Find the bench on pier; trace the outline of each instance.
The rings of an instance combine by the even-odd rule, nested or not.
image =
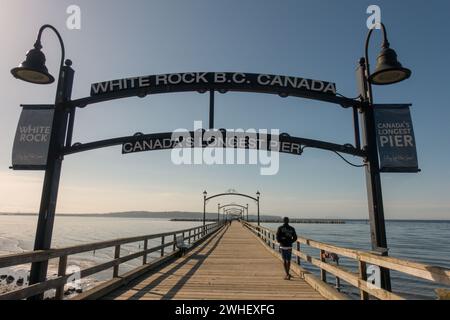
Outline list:
[[[180,256],[182,256],[186,253],[190,246],[190,245],[185,243],[184,239],[184,235],[178,235],[180,236],[176,236],[175,242],[176,248],[179,249],[180,253]]]

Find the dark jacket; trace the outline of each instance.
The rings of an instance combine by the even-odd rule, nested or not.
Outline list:
[[[285,247],[292,247],[292,245],[296,240],[297,242],[297,237],[296,232],[294,228],[288,225],[283,225],[278,228],[277,235],[277,240],[280,244],[280,246]]]

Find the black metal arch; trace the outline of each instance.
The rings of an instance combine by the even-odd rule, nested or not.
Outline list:
[[[220,210],[224,208],[231,207],[238,207],[244,209],[249,209],[245,206],[244,206],[236,204],[226,204],[228,205],[219,206],[218,209]]]
[[[218,194],[205,198],[205,201],[207,201],[214,198],[218,197],[227,196],[238,196],[245,197],[251,199],[255,201],[258,201],[258,199],[249,195],[244,194],[240,193],[232,192],[227,192],[229,193],[224,193]]]
[[[228,208],[230,209],[226,209],[225,212],[243,212],[243,209],[235,208]]]
[[[163,76],[169,77],[172,76],[183,77],[195,73],[187,73],[160,75],[155,75],[120,79],[93,84],[91,87],[91,96],[70,101],[68,105],[72,107],[78,107],[83,108],[89,105],[113,100],[134,97],[138,97],[142,98],[148,95],[168,93],[187,92],[196,92],[203,93],[216,91],[220,93],[235,92],[266,93],[278,95],[284,98],[289,96],[321,101],[340,105],[345,108],[352,107],[361,107],[361,101],[356,99],[350,99],[334,93],[317,91],[311,90],[290,85],[284,86],[278,84],[262,84],[256,80],[260,76],[273,78],[276,77],[282,81],[288,79],[298,81],[306,81],[309,86],[318,83],[325,85],[331,84],[329,82],[285,76],[274,75],[254,74],[250,73],[210,72],[202,73],[198,72],[194,74],[204,74],[205,81],[182,81],[174,83],[165,82],[157,85],[157,78]],[[229,81],[217,82],[214,78],[216,74],[221,74]],[[234,79],[235,75],[239,75],[240,79]]]
[[[63,155],[68,155],[103,148],[115,146],[119,145],[134,144],[144,141],[170,141],[173,135],[172,131],[164,133],[157,133],[144,135],[142,134],[115,138],[86,143],[76,143],[63,149]],[[285,150],[280,150],[280,152],[300,155],[303,151],[304,148],[313,148],[342,153],[365,158],[367,155],[365,150],[358,149],[349,144],[342,145],[318,140],[308,139],[297,137],[292,137],[287,134],[282,134],[278,136],[268,135],[269,140],[277,139],[282,144],[301,146],[301,151],[296,149],[293,153],[289,148]],[[166,150],[174,148],[174,144],[161,145],[161,147],[153,150]],[[190,136],[194,136],[195,132],[189,132]],[[261,135],[257,134],[258,140]],[[223,132],[226,129],[219,129]],[[207,147],[207,145],[203,145],[203,147]],[[141,150],[144,151],[151,151],[149,150]]]
[[[238,215],[243,216],[244,212],[244,210],[240,209],[227,209],[229,210],[225,210],[225,213],[230,215],[234,215],[236,216]]]

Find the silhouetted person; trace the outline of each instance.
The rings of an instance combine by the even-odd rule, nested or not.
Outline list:
[[[291,276],[290,273],[290,269],[292,254],[292,244],[297,241],[297,237],[295,229],[289,225],[289,217],[283,218],[284,224],[278,228],[277,233],[277,240],[280,245],[280,250],[283,260],[284,267],[286,275],[285,280],[290,280]]]

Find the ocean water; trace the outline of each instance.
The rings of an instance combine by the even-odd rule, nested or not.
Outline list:
[[[174,231],[199,226],[200,222],[174,222],[161,219],[135,218],[67,217],[59,215],[55,220],[52,247],[57,248],[120,238]],[[391,256],[443,267],[450,268],[450,221],[387,221],[387,228],[389,251]],[[347,221],[346,224],[293,224],[299,235],[304,237],[340,246],[358,249],[370,250],[370,241],[369,226],[367,221]],[[32,250],[37,221],[37,216],[0,216],[0,255],[13,254]],[[393,290],[406,295],[411,298],[432,299],[436,297],[433,289],[446,287],[395,272],[391,272]],[[112,259],[114,248],[103,249],[103,250],[70,256],[68,266],[86,268]],[[107,270],[83,281],[82,286],[84,289],[111,278],[112,270]],[[120,266],[120,274],[129,271],[142,263],[142,259],[137,259]],[[142,249],[142,243],[123,246],[121,255],[127,255]],[[12,268],[0,269],[0,275],[29,270],[29,264]],[[351,259],[340,258],[340,265],[353,271],[357,272],[357,266]],[[49,268],[49,276],[55,276],[57,269],[58,260],[51,260]],[[352,294],[356,299],[358,293],[342,281],[342,291]],[[318,256],[318,251],[302,245],[302,250],[313,256]],[[11,289],[10,285],[6,284],[3,278],[0,282],[0,290]],[[302,265],[318,275],[317,268]],[[149,247],[159,245],[159,239],[149,243]],[[275,224],[268,224],[264,225],[274,230],[279,226]],[[335,278],[328,274],[328,282],[333,283]],[[155,258],[160,254],[156,253],[149,256]]]
[[[450,221],[386,221],[387,238],[390,256],[436,266],[450,268]],[[371,250],[369,226],[368,221],[346,221],[346,224],[293,224],[299,236],[343,247],[365,250]],[[435,299],[436,295],[434,290],[438,288],[450,289],[450,287],[433,283],[429,281],[409,276],[399,272],[391,271],[392,291],[413,299]],[[343,267],[354,272],[359,272],[354,260],[341,257],[339,263]],[[341,280],[342,290],[357,298],[359,293]],[[319,250],[313,249],[303,244],[300,249],[312,256],[319,258]],[[319,269],[304,262],[303,267],[319,276]],[[329,273],[327,277],[328,283],[335,283],[335,278]],[[274,230],[279,226],[275,224],[266,224],[265,226]]]

